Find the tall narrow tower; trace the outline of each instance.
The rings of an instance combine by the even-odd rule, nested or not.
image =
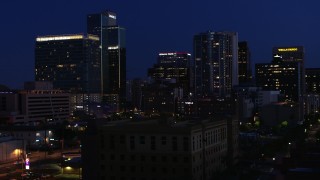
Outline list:
[[[117,25],[117,15],[112,12],[108,11],[96,14],[91,14],[87,16],[87,33],[96,35],[100,37],[101,59],[101,92],[105,100],[112,99],[118,101],[120,104],[125,102],[126,97],[126,50],[125,29]]]

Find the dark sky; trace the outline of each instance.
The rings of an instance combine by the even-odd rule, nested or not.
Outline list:
[[[35,36],[40,35],[49,35],[78,33],[85,32],[86,26],[86,14],[100,12],[104,10],[110,10],[117,13],[118,24],[127,29],[127,64],[128,78],[141,77],[146,77],[147,68],[152,66],[156,61],[157,52],[174,51],[188,51],[192,53],[192,38],[194,34],[208,30],[217,31],[235,31],[239,33],[239,40],[247,40],[251,49],[253,62],[269,62],[272,57],[272,46],[304,45],[306,50],[306,67],[320,67],[318,48],[317,44],[320,40],[320,13],[319,9],[320,1],[312,0],[204,0],[85,0],[7,0],[0,2],[1,41],[0,46],[0,84],[5,84],[12,88],[21,88],[24,81],[31,81],[34,77],[34,52]]]

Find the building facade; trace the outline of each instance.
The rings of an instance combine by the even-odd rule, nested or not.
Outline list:
[[[21,124],[30,125],[41,124],[45,123],[50,124],[61,123],[69,118],[70,114],[70,94],[64,92],[60,90],[48,89],[45,87],[52,87],[51,83],[47,82],[33,82],[39,85],[30,85],[30,82],[29,82],[26,89],[20,91],[3,94],[0,93],[1,104],[5,104],[5,109],[0,110],[0,118],[4,124]],[[37,87],[39,89],[34,89],[33,87]],[[51,85],[44,85],[46,84],[51,84]]]
[[[169,52],[167,53],[159,53],[158,55],[158,59],[157,64],[154,65],[153,68],[148,69],[148,76],[152,78],[155,82],[159,83],[167,81],[169,81],[176,84],[176,87],[182,88],[187,95],[190,91],[191,81],[191,62],[191,55],[190,53],[182,52]]]
[[[281,57],[281,61],[286,62],[298,63],[299,79],[299,85],[298,83],[299,91],[299,96],[302,97],[306,91],[305,88],[306,90],[305,82],[306,84],[305,77],[305,50],[303,46],[289,46],[285,47],[274,47],[273,50],[273,54],[274,56],[277,55]]]
[[[100,52],[99,45],[99,37],[90,35],[86,36],[80,34],[74,34],[70,35],[44,36],[36,38],[35,57],[35,81],[51,81],[55,89],[65,90],[76,93],[100,93],[101,89],[100,82],[100,63],[99,56]]]
[[[233,125],[231,123],[229,127],[226,120],[194,122],[190,121],[179,123],[168,124],[168,122],[152,121],[140,122],[136,123],[132,122],[114,122],[101,127],[96,136],[98,144],[96,152],[98,167],[94,168],[88,164],[84,166],[83,177],[89,179],[170,179],[183,180],[213,179],[217,173],[225,170],[227,166],[228,152],[234,154],[237,144],[237,136],[232,129],[227,129]],[[90,144],[83,144],[84,159],[89,158],[86,148],[90,148]],[[229,149],[229,143],[234,145],[234,150]],[[233,138],[227,136],[229,135],[234,136]]]
[[[195,84],[195,95],[198,97],[213,95],[218,96],[230,96],[233,86],[238,85],[238,36],[236,32],[212,32],[208,31],[210,32],[201,33],[194,36],[193,43],[194,52]]]
[[[287,62],[282,60],[281,56],[275,55],[272,63],[260,63],[255,65],[255,71],[256,85],[264,90],[279,90],[284,96],[284,100],[298,102],[302,94],[303,90],[301,86],[301,79],[300,62]]]

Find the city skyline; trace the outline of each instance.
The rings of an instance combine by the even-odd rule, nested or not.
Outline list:
[[[278,2],[274,1],[262,2],[208,2],[203,0],[195,2],[171,2],[167,1],[155,2],[142,1],[134,2],[129,1],[123,2],[99,2],[95,4],[88,2],[68,2],[58,1],[52,2],[49,7],[47,3],[28,2],[18,1],[21,6],[16,6],[14,2],[1,2],[1,17],[3,28],[1,32],[5,34],[1,48],[3,50],[0,54],[1,63],[0,76],[9,78],[1,78],[0,84],[5,84],[12,88],[20,88],[24,81],[33,80],[35,38],[38,36],[47,35],[71,34],[85,32],[87,14],[110,10],[118,14],[118,23],[127,28],[127,67],[128,79],[147,76],[147,69],[151,67],[156,59],[158,52],[183,51],[192,53],[192,38],[195,34],[206,31],[234,31],[239,33],[239,41],[247,40],[252,53],[252,68],[255,63],[269,62],[272,58],[272,48],[278,46],[291,46],[303,45],[306,50],[306,62],[305,67],[320,67],[320,63],[315,61],[320,57],[316,50],[317,37],[313,36],[320,28],[312,24],[316,19],[316,9],[317,1],[309,4],[289,1]],[[224,8],[215,9],[216,6],[227,7],[229,12],[220,18]],[[9,13],[12,18],[6,18]],[[16,13],[10,13],[13,9]],[[32,7],[26,9],[23,7]]]

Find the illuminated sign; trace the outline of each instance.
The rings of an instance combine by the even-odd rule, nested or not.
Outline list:
[[[119,46],[110,46],[109,45],[108,50],[119,49]]]
[[[175,53],[159,53],[160,56],[175,55],[177,54]]]
[[[97,40],[98,42],[99,38],[100,37],[92,35],[88,35],[88,39],[95,40]]]
[[[69,35],[65,36],[52,36],[40,37],[36,38],[37,43],[38,42],[49,41],[66,40],[78,39],[82,39],[84,38],[83,35]]]
[[[114,15],[109,14],[109,18],[116,19],[116,16]]]
[[[25,163],[25,169],[29,170],[30,168],[30,162],[29,158],[26,158]]]
[[[190,105],[194,104],[192,103],[194,102],[185,102],[185,104]]]
[[[298,51],[298,48],[281,48],[277,50],[280,52],[287,52]]]

